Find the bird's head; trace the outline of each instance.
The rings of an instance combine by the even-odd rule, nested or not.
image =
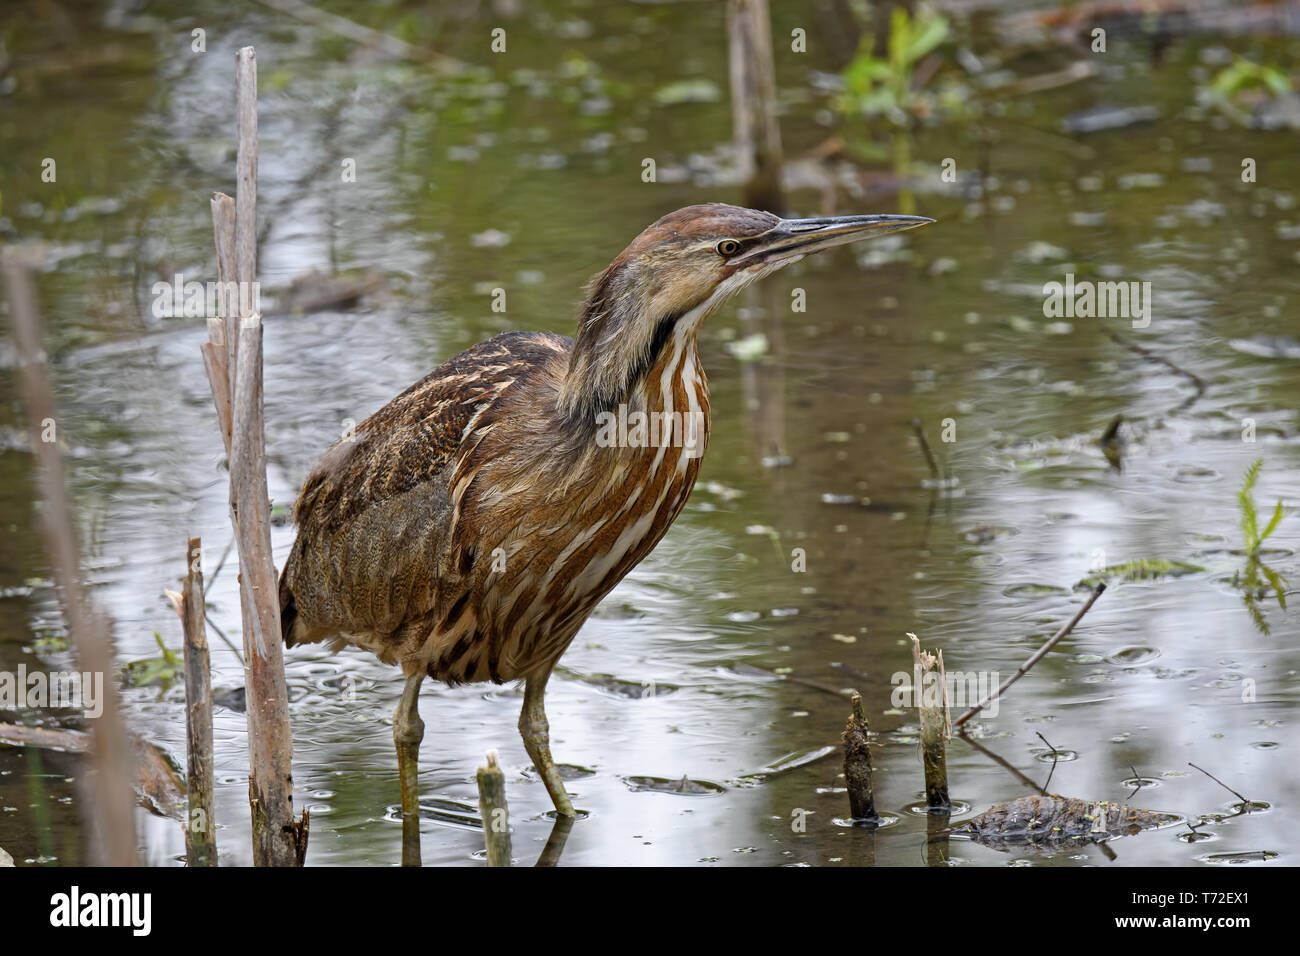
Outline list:
[[[688,206],[664,216],[644,230],[589,286],[562,401],[570,418],[628,401],[628,396],[675,336],[694,336],[702,320],[748,284],[810,254],[838,245],[925,225],[933,219],[902,215],[867,215],[785,220],[771,213],[718,203]]]

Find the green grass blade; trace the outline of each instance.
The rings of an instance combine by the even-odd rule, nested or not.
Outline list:
[[[1274,513],[1268,524],[1260,535],[1260,541],[1261,543],[1270,536],[1279,524],[1284,515],[1283,503],[1280,499],[1277,503]]]

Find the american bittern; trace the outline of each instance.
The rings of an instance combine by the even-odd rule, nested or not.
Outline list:
[[[575,340],[549,333],[504,333],[455,356],[379,410],[326,452],[306,480],[294,512],[299,531],[280,580],[283,636],[288,646],[331,639],[366,649],[402,667],[407,679],[394,722],[404,825],[404,862],[418,863],[417,754],[423,731],[417,693],[426,675],[449,683],[525,681],[520,728],[525,748],[560,815],[575,813],[552,757],[542,695],[552,669],[595,606],[662,538],[692,491],[708,432],[709,388],[696,354],[701,322],[748,283],[823,249],[932,222],[916,216],[870,215],[795,220],[719,203],[677,209],[647,228],[590,284]],[[608,428],[612,415],[631,428]]]

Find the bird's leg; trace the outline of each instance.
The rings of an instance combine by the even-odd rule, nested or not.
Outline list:
[[[418,713],[418,695],[424,673],[408,676],[394,719],[394,739],[397,753],[400,784],[403,829],[402,866],[421,866],[419,820],[418,755],[424,732],[424,725]]]
[[[527,752],[542,779],[558,813],[566,817],[575,817],[574,810],[550,751],[549,740],[549,726],[544,707],[545,688],[552,669],[548,665],[545,670],[526,679],[524,701],[519,723],[519,729]]]

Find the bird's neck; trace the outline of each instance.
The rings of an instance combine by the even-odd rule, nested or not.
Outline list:
[[[697,342],[698,326],[676,325],[665,338],[645,372],[638,376],[629,391],[628,410],[662,414],[685,413],[694,410],[707,412],[707,380],[698,359]]]
[[[636,348],[619,348],[616,343],[602,343],[598,353],[594,335],[586,338],[580,333],[558,401],[558,409],[569,433],[605,446],[611,437],[610,427],[616,429],[618,447],[636,447],[641,440],[652,446],[661,442],[702,443],[708,430],[708,383],[697,356],[698,319],[689,315],[663,317],[653,324],[653,332]]]

